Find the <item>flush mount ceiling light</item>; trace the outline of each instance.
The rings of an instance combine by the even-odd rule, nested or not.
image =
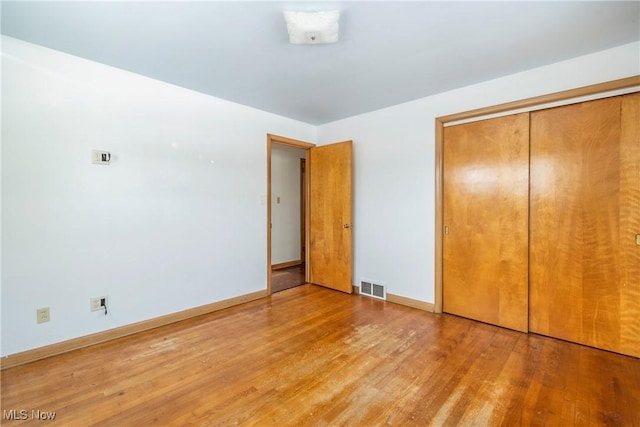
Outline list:
[[[311,44],[334,43],[338,41],[338,22],[340,13],[337,9],[332,11],[310,12],[286,11],[284,12],[290,43],[295,44]]]

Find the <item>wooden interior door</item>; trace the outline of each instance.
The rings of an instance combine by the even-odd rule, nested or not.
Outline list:
[[[316,147],[309,149],[309,167],[307,172],[309,180],[309,272],[310,282],[351,294],[353,285],[352,276],[353,266],[352,245],[352,141],[338,143]]]
[[[634,94],[575,104],[531,113],[531,199],[530,270],[530,330],[541,334],[640,357],[640,246],[636,245],[635,234],[640,232],[640,94]]]
[[[443,311],[481,321],[521,331],[528,331],[528,232],[529,120],[528,113],[514,115],[447,127],[444,129],[443,214],[445,228],[443,239]]]

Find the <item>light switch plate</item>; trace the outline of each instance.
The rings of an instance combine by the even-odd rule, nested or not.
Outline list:
[[[111,157],[111,153],[107,151],[97,150],[92,150],[92,163],[95,164],[107,165],[110,163]]]

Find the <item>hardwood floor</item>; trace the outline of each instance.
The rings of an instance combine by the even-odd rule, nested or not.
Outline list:
[[[278,293],[264,299],[135,335],[1,372],[3,425],[118,426],[188,425],[304,426],[309,425],[377,426],[382,425],[507,425],[544,425],[548,426],[601,425],[640,426],[640,360],[546,337],[513,331],[449,315],[437,315],[363,296],[349,295],[308,284]],[[48,424],[31,418],[33,410],[55,413],[55,421]],[[25,410],[28,420],[8,420],[12,410]]]
[[[272,293],[279,292],[283,290],[302,285],[305,283],[305,274],[304,263],[296,266],[274,270],[272,272],[272,282],[271,280]]]

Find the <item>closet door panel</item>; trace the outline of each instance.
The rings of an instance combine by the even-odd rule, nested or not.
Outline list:
[[[632,169],[638,170],[637,139],[622,136],[621,124],[622,96],[538,111],[531,114],[530,227],[530,312],[529,326],[531,331],[613,351],[638,355],[638,342],[624,344],[637,334],[637,322],[628,319],[630,298],[638,286],[629,286],[629,264],[633,264],[633,256],[625,248],[627,213],[632,210],[634,186]]]
[[[622,191],[620,201],[620,246],[621,254],[620,277],[621,297],[620,308],[620,345],[622,353],[634,355],[640,358],[640,243],[636,237],[640,232],[640,93],[622,96],[621,139],[621,185]]]
[[[443,215],[445,227],[443,239],[443,308],[445,312],[521,331],[528,331],[528,200],[529,122],[528,113],[514,115],[448,127],[444,129]]]

